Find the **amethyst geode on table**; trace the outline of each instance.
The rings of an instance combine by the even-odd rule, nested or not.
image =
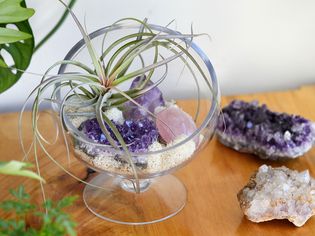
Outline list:
[[[217,135],[220,142],[229,147],[241,152],[245,152],[255,154],[264,159],[276,160],[283,159],[293,159],[302,155],[311,148],[315,141],[315,127],[314,123],[300,116],[292,115],[270,111],[266,105],[260,105],[255,101],[250,103],[238,100],[234,100],[227,106],[223,109],[218,124]]]

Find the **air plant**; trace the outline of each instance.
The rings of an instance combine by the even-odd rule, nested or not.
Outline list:
[[[45,147],[45,144],[52,144],[44,138],[38,128],[39,110],[41,103],[48,101],[58,108],[62,134],[68,151],[68,144],[65,135],[66,131],[62,123],[62,119],[67,107],[93,107],[94,111],[92,113],[96,118],[101,129],[112,147],[124,153],[123,157],[130,165],[133,171],[135,182],[135,190],[139,193],[139,184],[138,171],[132,160],[130,152],[126,143],[114,124],[105,114],[107,110],[116,107],[121,108],[125,102],[131,102],[145,111],[151,116],[156,119],[155,115],[144,107],[137,103],[136,99],[157,86],[165,80],[168,70],[168,64],[176,59],[182,60],[191,72],[196,82],[197,89],[199,87],[195,75],[186,60],[190,59],[203,77],[210,88],[212,87],[202,69],[189,51],[193,38],[202,34],[181,34],[174,31],[167,33],[154,31],[146,19],[142,20],[131,18],[124,18],[117,21],[111,26],[120,26],[127,22],[140,25],[138,33],[128,34],[118,39],[105,48],[104,45],[100,55],[95,51],[88,34],[75,15],[72,11],[63,1],[59,0],[68,10],[82,34],[87,49],[92,62],[93,68],[78,61],[74,60],[67,60],[59,61],[49,68],[43,76],[39,85],[35,88],[27,99],[21,113],[20,120],[20,133],[21,143],[26,158],[33,150],[38,174],[40,175],[39,161],[37,154],[38,148],[41,148],[48,157],[61,168],[74,178],[89,185],[92,185],[80,179],[67,170],[55,160]],[[24,111],[27,103],[33,96],[35,97],[32,106],[32,121],[33,141],[28,149],[24,146],[21,127],[23,111]],[[55,75],[50,74],[52,70],[61,65],[72,65],[84,72],[67,73]],[[119,86],[139,76],[143,76],[143,79],[135,89],[123,90]],[[155,83],[151,80],[156,68],[165,67],[165,72]],[[142,55],[150,50],[153,56],[149,64],[143,59]],[[135,61],[140,59],[142,67],[132,70]],[[173,54],[167,57],[162,55],[161,49],[166,49]],[[62,89],[67,89],[66,93],[61,100],[59,94]],[[71,98],[76,97],[80,102],[74,102]],[[44,96],[48,90],[50,93],[49,97]],[[115,139],[110,135],[110,131],[115,135]],[[103,45],[106,40],[106,33],[103,39]],[[196,112],[196,118],[198,115],[198,108]],[[198,93],[198,105],[200,95]],[[151,81],[149,86],[146,85]]]

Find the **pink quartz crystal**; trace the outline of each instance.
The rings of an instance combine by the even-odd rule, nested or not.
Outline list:
[[[196,130],[196,125],[191,116],[185,112],[175,105],[168,107],[163,110],[159,111],[156,115],[157,116],[156,125],[159,133],[163,140],[167,143],[169,143],[175,140],[178,136],[185,135],[189,136],[190,135]]]

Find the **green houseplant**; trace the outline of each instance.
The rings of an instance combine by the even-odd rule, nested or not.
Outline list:
[[[17,82],[29,65],[33,54],[56,32],[68,15],[68,11],[65,12],[52,30],[41,40],[35,45],[34,35],[28,20],[35,13],[35,9],[27,8],[24,0],[2,0],[0,3],[0,93],[4,92]],[[44,213],[38,210],[36,205],[30,203],[30,195],[25,192],[23,185],[20,185],[16,190],[12,189],[9,191],[14,199],[10,200],[3,200],[0,204],[2,210],[10,213],[11,218],[4,219],[0,219],[0,235],[48,235],[75,235],[75,224],[67,214],[63,212],[63,208],[70,206],[76,197],[66,197],[58,202],[54,202],[50,200],[46,200],[42,206],[48,210]],[[41,184],[46,181],[38,175],[27,168],[33,166],[28,163],[13,160],[8,162],[0,162],[0,174],[5,175],[12,175],[23,176],[39,180]],[[41,224],[35,228],[30,227],[26,220],[26,215],[31,215],[40,220]],[[76,0],[71,0],[68,7],[72,8]],[[13,64],[8,61],[8,56],[12,58]]]
[[[75,230],[75,223],[71,220],[70,216],[63,211],[64,208],[71,205],[75,201],[76,197],[66,197],[57,202],[55,202],[48,200],[43,203],[43,207],[48,211],[44,212],[37,209],[37,206],[30,202],[30,195],[26,193],[23,184],[14,189],[10,189],[10,193],[14,199],[0,201],[0,207],[3,211],[11,213],[9,218],[4,219],[0,219],[0,236],[7,236],[21,235],[35,236],[44,235],[51,236],[76,235]],[[16,161],[5,162],[0,162],[0,174],[19,176],[23,176],[35,179],[44,182],[42,178],[32,171],[24,168],[30,168],[32,165],[27,163]],[[39,227],[32,227],[26,222],[26,217],[30,215],[40,220],[40,224]]]
[[[68,11],[65,11],[54,27],[40,41],[36,42],[35,41],[33,32],[28,20],[35,14],[35,10],[31,8],[27,8],[25,0],[1,0],[0,3],[0,94],[8,89],[12,86],[19,80],[23,73],[28,67],[31,61],[32,56],[60,27],[68,15]],[[77,0],[71,0],[69,3],[69,8],[72,8],[76,1]],[[7,57],[11,57],[13,62],[11,62]]]

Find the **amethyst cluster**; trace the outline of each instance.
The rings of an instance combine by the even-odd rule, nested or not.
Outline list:
[[[301,116],[291,115],[284,113],[273,112],[269,110],[266,105],[259,106],[257,101],[249,103],[242,101],[236,100],[232,102],[222,110],[222,114],[219,119],[217,134],[220,142],[238,151],[255,154],[264,159],[278,160],[279,159],[292,159],[302,155],[311,148],[315,141],[315,124]]]
[[[163,106],[165,105],[165,102],[163,98],[162,93],[158,88],[159,87],[156,87],[152,88],[146,92],[141,96],[135,99],[135,101],[152,113],[154,113],[156,107]],[[129,119],[136,120],[140,119],[145,116],[149,117],[146,111],[132,102],[130,101],[129,101],[124,104],[124,112],[123,110],[124,117],[126,117]],[[131,84],[130,89],[134,89],[138,87],[142,81],[143,82],[146,78],[145,74],[144,76],[139,76],[134,79]],[[145,88],[147,88],[153,85],[153,82],[149,81],[146,84]]]
[[[147,151],[150,144],[157,140],[158,136],[158,132],[155,125],[153,121],[152,121],[147,118],[143,118],[137,121],[127,120],[121,125],[114,123],[119,132],[122,136],[130,151],[140,153],[138,152],[143,152]],[[83,132],[88,138],[98,143],[110,145],[109,141],[107,140],[98,123],[96,118],[92,119],[89,119],[85,121],[80,125],[79,130]],[[106,123],[105,125],[111,136],[117,143],[119,146],[119,142],[110,128]]]

